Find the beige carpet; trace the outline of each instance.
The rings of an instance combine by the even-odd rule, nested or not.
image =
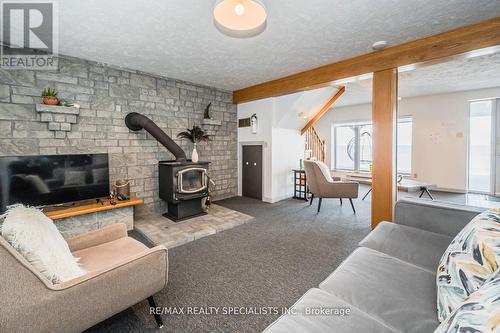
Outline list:
[[[211,204],[208,214],[179,222],[175,222],[160,215],[152,215],[139,218],[135,222],[135,230],[137,231],[153,243],[157,245],[164,245],[168,248],[179,246],[203,237],[211,235],[246,223],[254,218],[249,215],[215,204]]]

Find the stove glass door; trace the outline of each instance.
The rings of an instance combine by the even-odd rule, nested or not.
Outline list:
[[[179,193],[195,193],[200,192],[205,190],[207,186],[206,183],[206,169],[193,167],[194,168],[189,168],[178,171],[177,176],[177,184]]]

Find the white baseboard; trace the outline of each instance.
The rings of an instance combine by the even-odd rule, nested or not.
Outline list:
[[[263,202],[272,203],[273,203],[273,202],[272,198],[268,197],[265,197],[265,195],[262,199]]]
[[[462,189],[444,188],[436,187],[438,188],[431,189],[429,190],[434,191],[449,192],[449,193],[466,194],[467,192],[467,191]]]
[[[294,197],[293,196],[293,194],[285,194],[287,195],[283,195],[275,197],[263,197],[262,200],[263,202],[274,203]]]

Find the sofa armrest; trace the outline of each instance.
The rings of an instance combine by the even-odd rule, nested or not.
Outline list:
[[[72,252],[106,243],[120,238],[127,237],[127,226],[123,223],[117,223],[105,227],[101,229],[96,230],[83,234],[67,240],[71,252]]]
[[[140,302],[162,290],[166,286],[168,273],[168,254],[165,247],[160,246],[142,251],[135,256],[111,267],[59,284],[52,284],[25,261],[17,261],[17,255],[0,245],[0,262],[2,269],[0,276],[0,285],[10,288],[0,288],[0,302],[2,306],[0,313],[0,330],[7,332],[81,332],[102,321]],[[30,320],[19,320],[19,313]]]
[[[168,251],[165,246],[160,245],[149,249],[146,251],[139,253],[134,256],[107,268],[86,274],[82,276],[62,283],[53,285],[53,290],[61,290],[74,287],[87,282],[93,279],[111,274],[119,269],[131,272],[141,266],[141,262],[145,262],[149,261],[152,265],[168,266]],[[167,281],[167,276],[165,273],[165,286]]]
[[[451,203],[421,199],[413,199],[407,198],[398,201],[395,206],[394,222],[400,224],[425,230],[453,237],[469,222],[477,215],[487,209]]]

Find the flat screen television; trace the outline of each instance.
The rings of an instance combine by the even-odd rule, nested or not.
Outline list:
[[[46,206],[109,196],[109,170],[107,154],[84,154],[82,155],[56,155],[22,156],[6,156],[0,157],[0,212],[4,212],[9,205],[20,203],[32,206]]]

